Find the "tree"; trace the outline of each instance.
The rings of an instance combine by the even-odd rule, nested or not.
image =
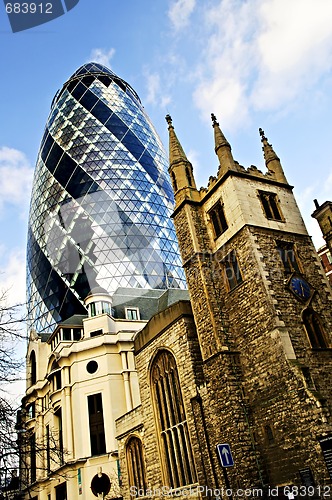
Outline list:
[[[17,438],[15,428],[18,405],[11,393],[11,385],[16,381],[22,379],[21,370],[24,362],[18,356],[18,345],[24,340],[26,340],[25,323],[22,313],[22,304],[10,305],[7,302],[7,296],[6,292],[0,292],[0,486],[2,487],[7,485],[18,466],[18,457]]]

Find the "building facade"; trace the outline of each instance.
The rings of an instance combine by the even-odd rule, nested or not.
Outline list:
[[[195,498],[229,496],[287,497],[287,493],[327,496],[330,492],[332,473],[332,337],[331,288],[306,229],[280,160],[260,129],[265,161],[265,173],[253,166],[245,168],[237,163],[214,115],[212,121],[218,170],[206,188],[197,189],[191,165],[175,133],[171,118],[167,116],[169,135],[169,173],[174,193],[172,221],[165,210],[162,219],[155,205],[148,215],[145,201],[156,200],[157,191],[168,209],[173,199],[164,168],[156,175],[144,161],[140,168],[133,159],[138,151],[132,145],[132,131],[121,132],[117,107],[122,109],[124,124],[130,115],[133,101],[140,110],[135,136],[147,134],[135,92],[114,74],[97,65],[86,65],[75,73],[55,99],[56,112],[41,146],[41,158],[50,133],[52,140],[66,134],[70,149],[62,152],[53,176],[61,186],[61,197],[56,190],[56,217],[46,223],[60,231],[55,253],[47,251],[56,232],[41,229],[39,246],[31,259],[29,280],[32,323],[27,359],[27,388],[19,424],[21,447],[21,486],[24,498],[37,500],[158,498],[167,495]],[[111,143],[107,158],[99,158],[98,173],[91,174],[92,197],[75,198],[70,190],[81,184],[75,172],[86,169],[87,156],[75,166],[70,178],[57,176],[57,169],[67,172],[67,162],[76,136],[82,141],[80,119],[85,123],[87,112],[94,117],[88,126]],[[121,195],[111,188],[103,194],[104,160],[112,170],[113,147],[123,150],[134,171],[114,165],[114,175],[119,177],[124,199],[145,170],[151,183],[149,190],[141,185],[145,202],[128,203],[113,215],[113,195],[120,207]],[[36,230],[47,216],[39,201],[33,198],[30,225]],[[54,143],[38,163],[36,181],[41,178],[54,148]],[[75,269],[59,266],[64,255],[71,262],[71,247],[79,254]],[[109,100],[110,114],[104,116],[105,91],[130,93]],[[105,253],[117,246],[118,253],[101,257],[95,250],[101,239]],[[54,180],[50,178],[41,200],[50,198]],[[189,291],[185,287],[177,249],[178,242]],[[97,141],[81,151],[98,152],[101,144]],[[94,192],[99,193],[102,210],[94,217],[97,208]],[[164,241],[169,239],[173,250],[162,254]],[[35,280],[46,270],[47,285],[40,281]],[[77,126],[66,128],[77,112]],[[108,214],[104,225],[100,223],[101,212]],[[115,113],[111,128],[104,129]],[[68,102],[68,115],[61,117]]]
[[[265,174],[252,166],[246,169],[234,161],[230,146],[212,115],[216,151],[219,161],[218,176],[210,178],[207,189],[196,189],[192,168],[175,134],[171,120],[168,116],[170,139],[170,170],[176,201],[173,215],[190,293],[190,303],[178,304],[152,319],[135,337],[135,351],[142,405],[116,421],[123,475],[123,496],[128,499],[132,496],[159,496],[163,488],[180,496],[243,495],[245,490],[255,496],[286,496],[289,491],[305,494],[329,493],[332,474],[330,458],[332,438],[331,401],[332,346],[331,341],[331,290],[303,221],[278,157],[261,130],[266,169]],[[143,473],[138,475],[136,463],[131,457],[134,441]],[[220,444],[222,464],[215,451]]]
[[[323,246],[317,249],[317,252],[320,258],[321,258],[321,262],[326,275],[331,285],[332,281],[332,256],[330,251],[327,245],[323,245]]]
[[[128,83],[100,64],[90,63],[78,69],[57,93],[53,101],[40,148],[35,171],[29,220],[27,262],[27,299],[30,327],[39,332],[47,332],[74,314],[87,314],[83,301],[92,288],[100,286],[112,293],[119,287],[154,289],[186,288],[173,224],[170,217],[174,199],[167,171],[167,157],[153,126],[145,112],[138,96]]]

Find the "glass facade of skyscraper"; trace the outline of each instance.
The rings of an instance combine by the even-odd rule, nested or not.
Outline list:
[[[39,332],[52,330],[54,325],[76,314],[87,314],[82,300],[96,285],[104,288],[111,294],[119,287],[154,289],[186,288],[173,222],[170,217],[173,207],[173,195],[167,172],[167,158],[161,143],[134,90],[124,81],[107,68],[99,64],[89,63],[76,71],[54,98],[39,152],[34,179],[29,220],[27,260],[27,296],[30,325]]]

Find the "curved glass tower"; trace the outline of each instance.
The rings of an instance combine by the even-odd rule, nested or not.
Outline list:
[[[27,259],[27,295],[30,326],[39,332],[48,331],[56,324],[75,314],[87,314],[82,301],[93,287],[100,286],[111,294],[119,287],[156,289],[169,288],[186,288],[173,222],[170,217],[173,206],[173,194],[167,171],[167,158],[161,143],[134,90],[124,81],[107,68],[99,64],[91,63],[83,66],[76,71],[54,98],[37,160],[30,208]]]

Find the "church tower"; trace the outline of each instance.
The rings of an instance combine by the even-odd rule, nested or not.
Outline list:
[[[263,130],[259,129],[266,168],[265,173],[252,166],[245,168],[234,160],[230,145],[220,128],[216,116],[212,115],[216,154],[219,161],[217,177],[210,177],[207,188],[196,189],[191,166],[175,133],[171,118],[167,116],[170,146],[170,171],[175,195],[174,221],[187,280],[196,328],[202,355],[204,380],[198,390],[198,397],[203,410],[207,435],[206,454],[206,468],[210,470],[211,484],[235,488],[274,485],[317,485],[331,482],[332,472],[327,456],[332,442],[331,396],[332,340],[331,291],[293,195],[293,187],[288,183],[279,159]],[[219,443],[229,443],[235,464],[223,475],[216,454],[209,452]]]

